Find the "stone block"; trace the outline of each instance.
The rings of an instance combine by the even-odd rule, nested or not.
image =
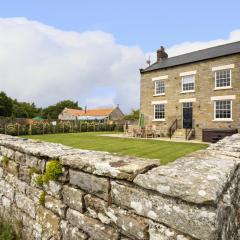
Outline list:
[[[21,166],[20,164],[19,171],[19,179],[29,184],[30,186],[31,180],[31,175],[28,167],[24,166]]]
[[[80,154],[63,156],[59,158],[62,165],[68,166],[71,168],[82,170],[85,172],[91,173],[96,175],[105,176],[113,178],[122,179],[132,181],[136,175],[145,171],[151,168],[159,165],[159,161],[148,160],[126,156],[122,156],[115,154],[111,154],[104,152],[98,152],[90,151],[92,152],[87,152]]]
[[[179,233],[178,233],[172,229],[169,228],[163,225],[154,223],[153,222],[150,224],[149,231],[149,239],[152,240],[193,240],[193,238],[185,236]]]
[[[67,207],[66,205],[61,202],[63,201],[54,198],[54,197],[47,195],[45,197],[45,207],[53,212],[62,218],[66,217],[65,216],[66,209]]]
[[[104,199],[104,200],[108,200],[109,182],[110,181],[106,178],[98,177],[94,175],[86,173],[79,171],[74,170],[70,170],[69,172],[70,176],[70,183],[76,186],[80,187],[80,188],[88,193],[91,193]]]
[[[12,160],[14,160],[15,152],[14,150],[1,146],[1,150],[2,156],[5,156]]]
[[[15,192],[14,187],[4,180],[0,180],[0,193],[4,194],[4,195],[12,201],[14,200],[14,196]]]
[[[26,213],[33,218],[35,218],[36,214],[35,206],[33,201],[31,199],[20,193],[16,193],[15,198],[15,200],[17,207],[24,211]]]
[[[149,220],[132,213],[132,212],[125,210],[113,205],[109,206],[106,202],[96,197],[89,195],[84,196],[86,208],[89,210],[90,214],[93,213],[93,217],[97,217],[101,222],[108,224],[110,224],[110,223],[115,225],[120,229],[123,234],[133,238],[141,240],[142,239],[147,240],[148,238],[148,234]]]
[[[13,161],[9,161],[7,165],[4,166],[4,170],[7,172],[16,176],[18,176],[19,169],[19,165]]]
[[[46,160],[38,158],[34,156],[30,155],[26,155],[25,158],[26,156],[26,163],[25,163],[28,167],[32,167],[35,168],[42,173],[44,172],[46,163]]]
[[[47,193],[48,194],[56,198],[60,199],[62,196],[61,192],[62,190],[62,184],[60,182],[54,181],[49,181],[49,183],[48,184],[44,184],[43,189],[44,187],[44,189]]]
[[[25,156],[26,155],[20,152],[16,151],[15,154],[15,162],[20,163],[18,164],[24,165],[26,160]]]
[[[61,222],[61,226],[62,238],[64,240],[84,240],[88,239],[88,238],[87,234],[84,233],[76,227],[73,226],[66,221],[62,220]]]
[[[66,204],[71,208],[80,212],[83,212],[83,200],[84,192],[78,189],[64,185],[62,193],[63,198],[63,202]]]
[[[238,165],[237,161],[227,157],[223,158],[215,157],[210,157],[203,153],[202,157],[200,153],[195,157],[184,157],[168,165],[158,167],[151,170],[144,174],[140,174],[134,179],[134,183],[146,189],[154,190],[155,191],[168,196],[179,198],[186,201],[199,204],[215,204],[222,193],[226,185],[226,183],[230,181]]]
[[[49,240],[52,237],[57,240],[60,239],[60,218],[56,215],[50,211],[41,206],[38,206],[36,210],[36,220],[42,227],[46,238],[47,236]]]
[[[67,213],[67,220],[73,225],[81,229],[89,235],[90,239],[97,240],[110,240],[108,239],[114,240],[118,240],[119,238],[119,233],[113,228],[103,224],[97,220],[89,217],[77,211],[68,208]]]
[[[10,185],[14,187],[16,191],[23,193],[25,193],[26,187],[28,186],[27,183],[20,180],[15,176],[11,174],[7,174],[5,178],[5,179]]]
[[[199,206],[190,205],[184,202],[178,201],[173,198],[167,198],[160,195],[156,194],[133,187],[129,185],[112,182],[112,192],[112,197],[113,203],[122,207],[131,209],[135,210],[137,214],[147,217],[160,223],[162,223],[170,227],[193,237],[203,239],[214,239],[215,232],[216,212],[210,206],[210,208]]]
[[[2,196],[1,203],[3,206],[5,208],[9,210],[10,210],[11,206],[11,200],[8,198],[4,196]]]
[[[39,199],[43,191],[37,188],[32,187],[28,185],[26,187],[26,194],[35,204],[39,204]]]

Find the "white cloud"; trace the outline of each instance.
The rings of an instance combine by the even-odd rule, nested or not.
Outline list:
[[[9,95],[22,101],[33,101],[40,106],[44,106],[55,103],[60,100],[67,99],[71,99],[79,102],[81,106],[95,107],[110,106],[119,104],[124,111],[128,111],[132,108],[139,107],[139,68],[145,66],[146,57],[151,54],[154,61],[156,53],[144,53],[139,47],[135,46],[131,47],[117,44],[112,34],[100,31],[78,32],[69,32],[60,30],[35,21],[30,21],[24,18],[0,18],[0,89],[6,91]],[[221,39],[208,42],[187,42],[175,45],[167,49],[169,56],[172,56],[217,45],[240,40],[240,30],[231,32],[228,39]]]
[[[145,55],[141,49],[137,47],[130,47],[117,44],[112,35],[101,31],[83,32],[84,33],[62,31],[35,21],[30,21],[24,18],[11,18],[9,19],[0,19],[0,89],[6,91],[10,96],[23,101],[34,101],[38,105],[45,106],[67,98],[78,100],[80,105],[88,105],[88,107],[107,106],[119,104],[126,111],[133,107],[139,107],[139,67],[143,65],[145,61]],[[107,94],[104,89],[108,89]]]

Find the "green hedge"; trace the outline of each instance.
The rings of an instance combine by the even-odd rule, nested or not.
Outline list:
[[[0,126],[0,133],[2,134],[6,134],[14,136],[25,135],[31,135],[48,134],[61,133],[88,132],[109,131],[123,131],[123,125],[119,125],[114,123],[111,124],[94,122],[82,122],[78,121],[80,122],[59,122],[55,125],[49,124],[51,123],[41,122],[36,122],[32,124],[23,125],[17,124],[13,124],[11,123],[3,125]]]

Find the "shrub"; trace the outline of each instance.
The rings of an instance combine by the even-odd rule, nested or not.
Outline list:
[[[31,167],[29,170],[29,174],[31,175],[35,174],[33,173],[39,174],[39,170],[34,167]]]

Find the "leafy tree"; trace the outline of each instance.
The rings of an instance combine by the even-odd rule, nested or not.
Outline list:
[[[32,118],[38,115],[39,115],[40,111],[41,110],[37,108],[34,103],[20,102],[19,103],[16,99],[14,100],[13,101],[13,115],[18,118]]]
[[[132,109],[132,111],[129,115],[125,115],[124,119],[127,120],[138,120],[139,118],[140,110],[138,109],[134,110],[136,109]]]
[[[78,106],[78,102],[74,102],[70,100],[63,100],[65,101],[61,101],[54,105],[48,106],[47,108],[43,109],[43,116],[49,119],[57,119],[59,114],[61,113],[64,108],[83,109],[82,108]]]
[[[2,91],[1,93],[0,91],[0,116],[9,117],[12,115],[13,103],[11,98],[9,97]]]

